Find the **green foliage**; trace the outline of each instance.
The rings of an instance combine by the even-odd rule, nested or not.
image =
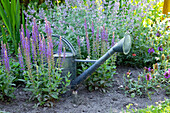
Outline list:
[[[1,63],[0,61],[0,100],[4,100],[2,101],[7,100],[11,98],[14,98],[14,94],[13,93],[15,89],[14,86],[16,85],[12,82],[14,82],[15,78],[12,73],[6,71],[4,67]]]
[[[43,70],[41,66],[37,66],[37,69],[31,73],[31,74],[27,71],[24,72],[24,79],[26,83],[26,87],[25,90],[27,91],[31,91],[32,93],[31,99],[39,100],[38,101],[37,106],[46,105],[51,106],[53,105],[52,102],[54,99],[58,100],[60,95],[66,93],[67,89],[68,91],[68,87],[70,84],[70,80],[67,78],[69,78],[71,74],[68,73],[66,76],[61,76],[61,69],[56,68],[51,71],[50,75],[49,76],[48,69],[49,68],[44,68]]]
[[[0,9],[0,14],[5,25],[7,29],[10,36],[8,41],[11,42],[10,45],[11,50],[13,47],[15,51],[15,54],[17,54],[17,50],[19,41],[20,39],[19,40],[20,34],[19,35],[20,23],[20,7],[19,0],[17,0],[17,3],[16,0],[11,0],[11,2],[8,0],[1,0]],[[7,37],[3,34],[2,34],[4,39],[5,41],[6,43],[7,41],[7,39],[5,39]],[[1,30],[3,31],[3,29],[1,26]]]
[[[85,81],[87,87],[89,91],[98,90],[103,91],[101,92],[106,92],[106,88],[108,88],[112,86],[113,80],[113,75],[116,74],[116,67],[114,63],[115,62],[116,54],[114,54],[111,58],[111,59],[106,60],[105,63],[100,66],[86,81],[86,83]],[[88,67],[92,65],[93,64],[89,64],[87,65],[82,65],[83,71],[88,68]]]
[[[149,8],[145,10],[148,10],[145,16],[144,15],[142,19],[140,24],[139,22],[139,26],[134,28],[139,30],[133,30],[131,35],[133,38],[132,48],[133,48],[129,54],[125,56],[126,55],[121,54],[118,59],[117,64],[121,65],[122,62],[126,65],[141,67],[148,66],[149,68],[153,64],[157,62],[157,57],[160,57],[160,52],[158,52],[158,47],[161,45],[163,45],[164,51],[166,54],[166,56],[169,49],[168,39],[169,35],[169,34],[166,28],[168,27],[167,24],[168,26],[167,22],[163,21],[161,23],[162,16],[159,16],[162,14],[162,10],[161,7],[163,6],[163,2],[150,0],[148,3],[153,4],[149,6],[153,8]],[[138,17],[142,10],[141,10],[142,8],[140,7],[145,3],[138,1],[137,4],[139,3],[143,4],[139,6],[139,10],[136,10],[135,13],[137,17]],[[148,51],[149,48],[153,47],[155,51],[153,54],[149,54]],[[156,33],[160,33],[161,35],[159,38]],[[131,55],[133,54],[136,54],[136,56]],[[144,7],[143,11],[145,9]]]
[[[169,113],[170,109],[170,99],[165,99],[165,101],[160,101],[155,103],[158,104],[156,106],[152,105],[151,106],[147,106],[147,108],[141,109],[130,109],[130,107],[132,104],[127,105],[126,108],[127,106],[126,113]]]
[[[21,70],[20,65],[20,63],[16,60],[11,58],[9,64],[10,62],[10,71],[11,75],[15,78],[13,81],[13,83],[17,86],[18,86],[24,83],[22,80],[24,78],[23,75],[23,70]]]
[[[143,23],[139,20],[142,20],[140,14],[136,15],[134,15],[134,11],[138,10],[136,6],[133,4],[129,4],[124,6],[124,9],[127,9],[127,7],[132,7],[129,11],[129,12],[124,11],[123,10],[121,14],[118,13],[119,7],[117,7],[118,3],[112,4],[110,3],[106,6],[103,5],[105,4],[101,4],[101,7],[94,2],[89,2],[86,4],[82,3],[84,2],[76,3],[73,1],[69,1],[69,2],[63,5],[62,3],[60,6],[51,6],[49,2],[45,8],[41,5],[37,8],[30,4],[30,8],[28,9],[26,14],[27,22],[28,25],[32,25],[32,21],[29,20],[31,20],[35,17],[37,22],[39,22],[39,24],[41,32],[44,32],[45,29],[42,23],[44,23],[44,19],[46,16],[49,22],[50,20],[50,22],[52,26],[53,33],[56,34],[63,36],[69,40],[78,51],[78,49],[76,37],[79,36],[82,41],[85,36],[84,23],[84,19],[87,19],[88,33],[91,46],[93,42],[93,38],[91,32],[91,24],[93,20],[95,31],[94,29],[95,35],[97,31],[97,27],[100,30],[103,25],[107,28],[108,34],[108,42],[111,43],[113,31],[115,35],[115,41],[116,41],[123,37],[125,32],[129,31],[130,33],[135,31],[136,32],[138,31],[137,27]],[[82,48],[82,54],[83,54],[82,58],[86,58],[87,52],[85,49],[85,40],[81,42],[84,44]],[[109,8],[112,7],[114,8]]]
[[[52,101],[55,99],[59,99],[60,95],[66,93],[66,91],[70,89],[68,86],[70,85],[70,78],[71,74],[69,72],[67,75],[63,75],[62,70],[62,66],[64,62],[64,59],[58,58],[63,61],[62,62],[61,66],[57,67],[61,62],[62,61],[54,61],[53,50],[52,41],[51,36],[48,36],[47,43],[43,36],[43,38],[42,39],[40,34],[39,34],[35,37],[34,36],[34,40],[36,38],[37,42],[33,44],[32,37],[31,39],[30,37],[28,42],[28,38],[23,35],[22,40],[18,49],[18,55],[16,56],[13,55],[9,63],[8,55],[9,51],[7,51],[6,46],[2,41],[2,47],[1,49],[3,65],[0,64],[0,76],[0,99],[4,99],[6,95],[7,96],[12,98],[14,89],[13,87],[15,84],[18,85],[24,84],[26,86],[25,90],[32,92],[32,95],[30,99],[34,99],[38,101],[37,106],[41,105],[45,105],[52,106]],[[35,27],[37,23],[35,23],[33,27]],[[48,28],[52,27],[49,24]],[[20,61],[18,61],[13,58],[16,58]],[[24,31],[24,29],[22,29],[22,34]],[[39,42],[38,39],[38,35],[39,35]],[[22,42],[25,41],[25,43]]]
[[[144,70],[144,73],[139,74],[140,82],[139,79],[135,80],[132,78],[124,77],[125,79],[124,83],[127,88],[123,88],[126,90],[125,92],[130,94],[135,93],[135,94],[140,96],[142,95],[146,95],[150,96],[149,93],[152,93],[151,90],[157,91],[160,88],[165,88],[167,96],[168,95],[169,95],[170,90],[169,86],[170,80],[169,82],[169,77],[165,78],[165,73],[169,71],[167,70],[170,70],[170,62],[169,57],[170,51],[170,42],[169,37],[170,35],[167,28],[168,28],[168,21],[166,18],[164,21],[160,22],[156,21],[156,23],[153,23],[152,26],[147,28],[149,32],[147,34],[145,33],[146,36],[145,41],[143,38],[139,38],[135,40],[134,41],[135,45],[139,47],[141,51],[140,52],[135,52],[136,50],[133,52],[137,54],[136,55],[136,56],[129,55],[128,54],[130,61],[132,57],[135,62],[132,63],[136,63],[138,60],[139,59],[143,59],[143,63],[149,67],[153,69],[153,72]],[[148,82],[147,83],[146,78],[145,76],[149,73],[153,79]],[[149,52],[149,50],[151,47],[154,51],[153,52]],[[139,40],[141,40],[142,44],[141,42],[139,46]],[[143,34],[144,33],[140,34],[143,35]],[[143,57],[140,56],[142,55]],[[131,63],[133,62],[128,62]],[[152,65],[153,63],[153,67]]]
[[[152,70],[150,66],[150,68],[145,67],[143,73],[139,73],[138,78],[136,81],[131,75],[129,70],[129,73],[128,71],[126,77],[124,74],[124,86],[125,94],[129,94],[132,96],[130,97],[139,96],[144,96],[148,95],[148,96],[151,100],[150,95],[156,92],[160,89],[164,89],[166,90],[166,94],[169,95],[170,89],[169,87],[170,81],[169,77],[168,77],[170,73],[169,65],[165,62],[168,62],[168,59],[164,59],[163,61],[162,59],[163,65],[159,64],[154,64]],[[151,75],[150,76],[150,79],[147,78],[147,74]],[[169,73],[167,77],[165,75],[166,72]],[[168,70],[169,68],[169,72]]]

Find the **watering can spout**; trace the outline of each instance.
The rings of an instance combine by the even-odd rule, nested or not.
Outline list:
[[[71,82],[71,89],[75,89],[75,87],[83,81],[85,80],[96,70],[112,55],[116,52],[123,52],[125,55],[128,54],[131,48],[131,39],[130,35],[125,35],[125,37],[123,38],[111,48],[110,49],[110,50],[99,59],[91,66],[80,75]]]

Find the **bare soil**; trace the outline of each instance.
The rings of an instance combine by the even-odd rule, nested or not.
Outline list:
[[[119,66],[117,67],[117,71],[118,75],[114,75],[115,82],[114,80],[113,85],[107,92],[108,93],[103,93],[99,91],[96,91],[90,92],[83,86],[80,87],[77,92],[78,92],[77,97],[74,95],[69,96],[61,98],[59,101],[55,101],[53,107],[35,107],[35,102],[31,101],[29,101],[28,102],[30,93],[23,90],[23,88],[19,88],[15,91],[16,99],[15,99],[10,102],[1,102],[0,100],[0,113],[3,111],[13,113],[118,113],[122,112],[122,109],[126,110],[126,105],[130,104],[134,104],[132,106],[133,110],[135,108],[144,108],[148,106],[146,105],[155,105],[155,102],[162,101],[166,98],[170,98],[169,97],[165,95],[165,91],[161,90],[159,92],[155,93],[151,96],[151,100],[148,99],[148,97],[138,97],[130,98],[129,96],[125,96],[124,91],[120,88],[123,84],[123,74],[126,74],[127,71],[130,70],[134,79],[137,79],[139,73],[143,71],[143,70],[138,68],[126,67]]]

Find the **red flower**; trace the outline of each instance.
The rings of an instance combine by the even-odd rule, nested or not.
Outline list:
[[[132,73],[128,72],[125,74],[129,75]]]
[[[136,54],[132,54],[132,56],[136,56]]]

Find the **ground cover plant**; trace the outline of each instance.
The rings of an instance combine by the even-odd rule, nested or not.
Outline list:
[[[170,110],[170,100],[169,99],[165,99],[165,101],[160,101],[155,103],[158,104],[156,106],[152,105],[151,106],[147,106],[147,108],[141,109],[130,109],[130,107],[132,104],[127,105],[127,108],[126,113],[142,113],[146,112],[144,113],[148,112],[151,113],[149,112],[154,113],[168,113]]]
[[[126,76],[125,74],[124,76],[124,80],[125,78],[124,85],[124,89],[126,94],[130,94],[132,98],[136,95],[141,96],[147,95],[150,99],[150,94],[152,94],[160,89],[164,89],[166,90],[166,94],[169,95],[170,90],[169,87],[170,80],[169,82],[170,72],[170,61],[169,59],[170,51],[169,26],[168,28],[169,23],[168,19],[163,20],[165,21],[161,21],[162,17],[155,13],[154,17],[150,15],[145,19],[150,19],[150,25],[149,23],[145,25],[145,21],[144,24],[145,28],[149,30],[149,32],[145,33],[146,37],[144,41],[140,36],[136,39],[135,38],[134,43],[140,43],[137,41],[141,40],[141,45],[139,46],[140,50],[145,48],[145,56],[148,56],[148,59],[143,61],[144,62],[153,62],[147,66],[144,67],[144,72],[137,75],[135,76],[138,76],[138,80],[134,80],[131,76],[130,69]],[[139,58],[134,58],[136,57],[140,54],[139,52],[132,50],[135,52],[131,55],[135,61]],[[155,6],[151,14],[153,14],[157,7]]]
[[[1,60],[0,79],[0,99],[5,100],[6,97],[14,97],[13,92],[17,85],[22,84],[26,86],[25,90],[32,92],[32,98],[38,101],[38,105],[47,105],[52,106],[51,100],[59,99],[59,95],[65,93],[70,83],[69,77],[72,76],[68,73],[64,78],[62,74],[62,61],[60,57],[58,62],[61,66],[55,68],[56,64],[54,60],[53,52],[58,50],[58,54],[64,53],[68,49],[60,48],[62,44],[61,39],[59,41],[51,36],[53,34],[57,34],[63,36],[73,44],[77,51],[77,58],[84,59],[98,59],[107,52],[107,50],[113,46],[117,42],[127,33],[132,37],[132,49],[130,53],[126,55],[116,53],[109,59],[85,81],[85,84],[90,91],[95,90],[99,90],[106,92],[105,88],[107,88],[111,86],[113,82],[113,75],[116,74],[116,66],[121,65],[136,66],[144,68],[144,72],[137,75],[138,79],[136,80],[132,78],[130,70],[124,77],[124,83],[122,88],[128,96],[135,97],[135,96],[146,97],[146,96],[150,99],[151,95],[159,90],[166,90],[166,94],[169,95],[170,91],[169,87],[170,79],[170,72],[169,55],[170,49],[169,28],[168,19],[166,22],[166,18],[164,15],[164,21],[160,20],[162,19],[160,6],[161,6],[163,2],[143,0],[143,1],[138,0],[132,1],[133,0],[117,1],[113,2],[109,1],[101,1],[89,0],[85,1],[81,0],[76,1],[70,0],[66,0],[64,4],[53,4],[50,0],[46,0],[43,4],[39,5],[33,2],[28,5],[28,10],[24,10],[26,25],[21,25],[20,32],[20,44],[17,43],[17,56],[11,56],[10,51],[11,47],[6,45],[11,41],[4,41],[5,37],[1,43],[1,56],[4,60]],[[78,65],[78,69],[77,76],[86,70],[93,63],[82,63]],[[4,37],[6,33],[2,27],[1,31]],[[47,39],[43,37],[47,35]]]

